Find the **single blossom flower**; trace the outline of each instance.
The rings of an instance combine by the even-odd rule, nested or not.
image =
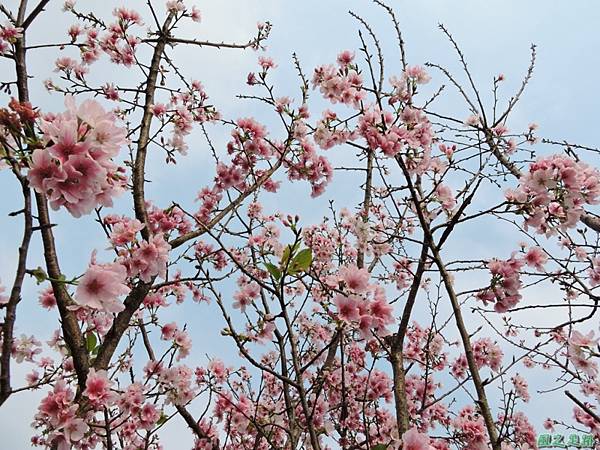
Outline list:
[[[92,263],[84,275],[79,281],[75,294],[75,301],[80,305],[108,312],[117,313],[125,309],[124,304],[118,300],[120,296],[128,294],[130,290],[126,283],[127,275],[127,271],[125,267],[118,263],[107,264],[101,265]]]
[[[431,449],[429,437],[425,434],[421,433],[414,427],[406,431],[402,436],[402,450],[429,450]]]

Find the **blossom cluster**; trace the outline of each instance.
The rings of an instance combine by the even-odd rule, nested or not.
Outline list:
[[[343,51],[337,58],[338,68],[330,64],[318,67],[314,71],[312,82],[313,87],[318,88],[325,98],[334,103],[342,103],[353,107],[358,110],[361,106],[361,103],[366,96],[362,86],[363,82],[362,77],[353,63],[354,57],[354,53],[347,51]]]
[[[148,240],[137,241],[135,234],[143,228],[139,221],[125,217],[111,216],[107,222],[112,224],[113,230],[110,236],[119,256],[117,261],[109,264],[97,264],[93,253],[91,264],[85,273],[79,280],[75,295],[78,304],[102,311],[115,313],[124,310],[124,305],[119,301],[119,297],[129,293],[128,279],[137,277],[142,281],[148,284],[156,276],[166,280],[166,273],[170,247],[161,234],[152,235]]]
[[[126,143],[126,131],[116,125],[114,114],[105,111],[99,103],[93,100],[87,100],[77,107],[72,97],[67,97],[65,101],[67,111],[56,115],[48,114],[40,122],[45,147],[34,150],[28,176],[31,186],[39,192],[47,195],[53,209],[66,208],[75,218],[90,213],[97,205],[112,206],[112,199],[126,188],[125,169],[116,165],[112,160],[117,156],[122,145]]]
[[[92,448],[100,442],[100,436],[92,430],[91,425],[96,427],[105,425],[104,421],[95,418],[95,412],[104,411],[107,415],[109,410],[121,419],[118,432],[120,439],[127,444],[126,448],[134,448],[144,445],[144,439],[138,434],[138,430],[150,431],[155,427],[161,416],[161,410],[152,402],[147,401],[147,388],[141,382],[134,382],[122,390],[117,390],[105,370],[97,370],[93,369],[89,371],[83,395],[87,400],[87,411],[82,415],[74,401],[75,393],[62,378],[54,383],[54,389],[41,401],[33,426],[46,431],[32,439],[34,445],[57,445],[58,449],[81,448]]]
[[[596,377],[599,373],[597,362],[593,359],[594,348],[598,346],[600,339],[594,337],[594,331],[591,331],[584,335],[584,334],[574,329],[568,341],[568,355],[569,359],[577,369],[582,371],[587,376],[590,378]]]
[[[557,228],[563,230],[574,227],[584,212],[583,206],[597,204],[600,199],[600,172],[593,167],[564,155],[552,155],[540,158],[529,166],[529,170],[520,177],[518,189],[506,191],[506,198],[511,202],[515,203],[519,209],[526,217],[525,222],[526,227],[533,227],[538,233],[549,235],[554,234]]]
[[[390,83],[393,88],[393,93],[389,100],[390,105],[399,101],[404,103],[408,103],[416,93],[418,85],[428,84],[431,78],[422,66],[408,66],[402,74],[400,78],[394,76],[390,78]]]
[[[359,135],[365,139],[370,149],[375,150],[380,149],[385,156],[393,157],[406,147],[414,150],[422,148],[428,151],[433,141],[433,133],[430,122],[424,113],[420,110],[408,107],[403,110],[400,115],[402,122],[397,124],[394,114],[389,111],[383,111],[372,105],[360,117],[357,130]]]
[[[11,46],[15,43],[17,39],[21,37],[23,32],[22,28],[16,27],[9,23],[5,23],[4,25],[0,25],[0,56],[9,52]]]
[[[520,293],[520,289],[522,285],[520,275],[520,270],[524,264],[523,260],[513,257],[507,260],[492,259],[487,265],[492,275],[490,287],[477,293],[477,299],[482,301],[485,304],[490,303],[494,303],[494,309],[500,313],[504,313],[518,304],[522,297]]]
[[[313,78],[313,87],[318,88],[325,98],[334,103],[343,103],[361,110],[356,129],[349,129],[346,123],[338,119],[335,112],[326,111],[316,127],[315,140],[322,148],[327,149],[338,144],[361,137],[365,139],[370,150],[380,149],[385,156],[392,157],[405,148],[412,149],[415,154],[411,155],[413,169],[428,161],[429,149],[433,141],[433,133],[430,122],[421,110],[409,105],[408,101],[416,92],[416,85],[428,83],[429,77],[421,66],[407,67],[400,79],[393,77],[391,81],[394,91],[390,99],[391,105],[401,98],[405,105],[398,112],[382,109],[381,105],[364,104],[366,99],[365,91],[362,87],[362,80],[357,67],[353,62],[354,55],[346,50],[338,56],[338,69],[331,65],[321,66],[316,69]],[[419,155],[414,151],[418,149],[424,149],[423,153]]]
[[[503,353],[499,346],[489,338],[482,338],[477,340],[473,341],[472,346],[473,356],[478,367],[479,368],[488,367],[495,372],[498,372],[502,363]],[[469,369],[467,359],[465,355],[461,355],[452,363],[451,372],[456,378],[461,379],[467,375]]]
[[[220,114],[214,106],[208,104],[209,97],[200,81],[193,80],[187,84],[185,89],[180,92],[171,94],[168,102],[164,103],[156,102],[151,107],[151,112],[163,125],[170,124],[172,128],[171,138],[164,143],[165,148],[176,151],[185,156],[189,148],[185,140],[186,136],[190,134],[195,123],[204,123],[210,121],[214,121],[220,119]],[[174,162],[172,155],[168,155],[167,162]]]

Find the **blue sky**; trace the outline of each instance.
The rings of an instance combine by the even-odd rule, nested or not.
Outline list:
[[[600,34],[594,32],[600,19],[600,9],[594,1],[448,1],[444,0],[413,2],[391,0],[402,26],[410,64],[438,63],[458,72],[457,58],[450,44],[437,27],[441,22],[450,30],[466,55],[477,82],[488,95],[492,79],[499,73],[505,73],[504,95],[508,96],[516,89],[528,65],[530,43],[538,44],[538,57],[534,78],[508,126],[521,130],[530,122],[539,123],[542,137],[592,145],[596,143]],[[300,98],[290,54],[296,51],[307,74],[319,64],[332,62],[341,49],[358,49],[357,22],[346,13],[350,8],[368,20],[379,36],[386,56],[387,75],[398,73],[400,65],[393,28],[384,13],[367,0],[309,0],[301,1],[267,0],[223,0],[197,3],[204,16],[201,24],[181,30],[186,36],[212,40],[244,41],[254,33],[256,22],[270,20],[274,25],[267,52],[280,65],[273,75],[281,95]],[[180,49],[176,52],[184,72],[202,81],[209,95],[228,118],[255,115],[268,123],[270,119],[258,104],[234,99],[235,94],[249,91],[244,84],[246,74],[256,68],[256,54],[249,51]],[[214,174],[204,171],[208,159],[206,143],[195,133],[190,142],[190,154],[181,164],[164,168],[161,156],[149,160],[149,197],[164,206],[173,197],[191,205],[196,193]],[[328,191],[317,200],[310,199],[308,184],[296,185],[266,200],[267,207],[276,210],[299,212],[307,223],[314,222],[327,213],[328,200],[334,198],[339,206],[354,206],[359,198],[348,194],[348,186],[357,187],[361,183],[351,175],[339,173]],[[68,274],[79,274],[87,263],[92,248],[102,249],[107,245],[91,216],[77,220],[58,212],[56,233],[63,269]],[[19,209],[17,188],[10,174],[4,170],[0,175],[0,190],[3,194],[0,223],[0,278],[6,285],[12,280],[20,231],[17,220],[6,216],[6,212]],[[35,393],[15,396],[0,409],[0,429],[6,448],[18,450],[29,448],[30,420],[40,395]],[[205,354],[235,355],[232,346],[221,339],[214,323],[215,308],[194,306],[168,311],[176,320],[191,316],[196,329],[194,347],[199,359]],[[37,305],[37,285],[28,282],[20,308],[17,333],[35,334],[42,340],[48,339],[57,322],[55,312],[42,311]],[[50,76],[55,53],[43,51],[30,55],[30,72],[38,77],[32,80],[33,102],[44,111],[60,111],[63,99],[45,93],[40,83]],[[463,231],[451,251],[458,253],[467,245],[488,256],[497,253],[507,256],[516,242],[511,235],[489,241],[489,228]],[[60,2],[52,2],[47,12],[41,16],[29,39],[30,44],[52,40],[63,41],[72,18],[60,11]],[[183,424],[173,424],[165,433],[165,448],[187,448],[189,440],[182,437]],[[438,105],[438,109],[465,118],[469,112],[455,94],[449,93]],[[132,76],[125,71],[114,72],[101,65],[91,79],[125,81]],[[40,247],[36,237],[28,266],[40,265]],[[549,405],[533,401],[529,412],[538,419],[546,417],[539,412]],[[122,3],[110,2],[84,2],[107,12]],[[216,143],[222,145],[227,141],[226,132],[209,128]],[[143,6],[145,1],[127,1],[127,7]],[[123,212],[129,198],[125,196],[117,205]],[[346,159],[340,152],[352,150],[338,149],[336,160]],[[14,11],[16,0],[3,2]],[[5,74],[6,63],[0,61],[0,73]],[[15,366],[16,373],[25,373],[25,367]],[[438,74],[433,73],[436,85],[442,81]],[[541,379],[548,375],[531,374]]]

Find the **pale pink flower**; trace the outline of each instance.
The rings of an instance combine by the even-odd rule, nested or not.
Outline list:
[[[141,16],[138,12],[134,10],[130,10],[123,7],[113,9],[113,15],[122,21],[134,23],[140,25],[142,24]]]
[[[86,382],[86,388],[84,393],[93,403],[104,406],[110,406],[116,399],[116,394],[111,391],[112,381],[109,380],[106,370],[97,371],[93,368],[91,368],[88,374]]]
[[[137,233],[143,229],[144,225],[139,220],[127,218],[128,217],[107,216],[104,221],[109,218],[113,219],[111,223],[112,227],[110,238],[111,243],[116,246],[121,246],[135,241]]]
[[[83,419],[74,417],[69,420],[65,424],[63,428],[63,432],[65,437],[68,441],[75,442],[80,441],[89,430],[89,426],[85,423]]]
[[[49,310],[55,307],[57,303],[54,294],[52,286],[49,287],[40,292],[38,300],[41,306]]]
[[[456,205],[456,200],[452,192],[451,188],[444,184],[440,182],[437,186],[435,190],[436,197],[441,204],[443,209],[447,211],[451,211]]]
[[[521,398],[524,402],[528,402],[530,400],[530,396],[528,390],[528,384],[524,378],[521,375],[517,374],[512,378],[512,380],[515,390],[516,395]]]
[[[172,340],[175,336],[175,334],[178,329],[177,325],[175,322],[171,322],[166,324],[162,326],[161,331],[161,339],[166,340]]]
[[[421,66],[410,66],[406,68],[405,73],[406,77],[413,80],[418,84],[425,84],[429,82],[431,78],[427,73],[425,69]]]
[[[568,342],[572,345],[582,347],[591,347],[597,345],[600,339],[600,338],[594,338],[595,334],[593,330],[590,331],[585,335],[578,331],[574,330],[571,335]]]
[[[260,286],[255,283],[247,283],[249,284],[244,284],[240,290],[234,294],[234,300],[233,306],[235,309],[239,309],[243,312],[245,312],[246,307],[250,305],[260,294]]]
[[[41,149],[37,149],[33,152],[32,159],[32,164],[28,174],[28,178],[31,186],[39,192],[47,191],[57,182],[66,180],[67,175],[61,167],[52,157],[48,150]]]
[[[147,403],[141,408],[140,415],[140,423],[143,428],[149,431],[153,428],[156,423],[160,418],[160,413],[157,409],[156,406],[151,403]]]
[[[413,427],[407,431],[402,435],[402,450],[429,450],[431,449],[429,437],[425,434],[419,432],[417,428]]]
[[[190,352],[192,345],[192,341],[187,332],[183,330],[177,330],[174,335],[174,342],[178,349],[176,360],[178,361],[188,356]]]
[[[349,296],[337,295],[334,299],[334,303],[337,308],[339,317],[346,321],[355,321],[360,318],[359,311],[359,304],[360,298],[353,296]]]
[[[201,14],[200,9],[199,11],[195,5],[194,7],[193,5],[192,10],[190,13],[190,18],[195,22],[200,22],[201,20]]]
[[[13,34],[13,31],[17,31],[20,35],[22,28],[16,28],[11,24],[6,24],[4,27],[0,24],[0,56],[5,54],[9,51],[11,46],[17,39],[6,39],[2,36],[8,36]],[[3,163],[0,161],[0,169]]]
[[[345,50],[338,55],[337,60],[338,64],[343,67],[347,66],[353,61],[355,56],[354,52],[353,52],[349,50]]]
[[[11,352],[12,357],[19,363],[24,362],[22,361],[34,362],[34,359],[37,354],[41,353],[41,344],[33,335],[29,336],[22,334],[19,338],[15,338],[12,345]]]
[[[182,0],[170,0],[166,2],[166,8],[168,12],[173,13],[177,13],[185,10],[185,6]]]
[[[75,300],[78,304],[103,311],[116,313],[122,311],[125,307],[123,303],[118,299],[121,295],[125,295],[130,292],[130,288],[126,285],[127,271],[123,265],[116,263],[100,265],[92,263],[84,275],[79,281],[75,294]]]
[[[547,431],[554,432],[554,427],[555,423],[553,419],[548,418],[544,421],[543,426]]]
[[[256,338],[257,342],[266,343],[273,339],[273,333],[276,328],[274,321],[271,319],[264,322],[261,330],[257,333]]]
[[[73,9],[75,5],[75,0],[65,0],[64,4],[63,5],[63,11],[69,11]]]
[[[225,366],[223,362],[219,359],[212,359],[208,365],[208,369],[211,373],[217,380],[219,382],[223,382],[228,373],[228,371]]]
[[[165,114],[167,110],[167,108],[165,104],[161,103],[157,103],[153,105],[152,104],[151,110],[153,115],[159,117]]]
[[[508,132],[508,128],[505,125],[501,124],[500,124],[495,127],[491,130],[498,136],[502,136],[504,135]]]
[[[345,284],[348,289],[354,292],[361,293],[365,291],[368,287],[370,275],[367,269],[363,268],[359,269],[358,267],[354,266],[344,266],[340,268],[339,275],[341,279]]]
[[[536,246],[529,249],[525,255],[524,259],[527,265],[535,268],[538,270],[543,270],[543,265],[547,262],[548,258],[546,254],[542,248]]]
[[[262,68],[266,70],[270,68],[276,68],[277,66],[273,59],[269,57],[260,56],[258,60],[259,64]]]
[[[34,370],[26,375],[26,379],[28,386],[32,386],[39,382],[40,378],[40,375],[38,371]]]
[[[108,83],[101,87],[106,98],[110,100],[116,101],[120,99],[118,91],[116,87],[112,83]]]
[[[141,280],[145,282],[150,282],[153,277],[158,276],[163,279],[166,279],[166,272],[169,255],[170,246],[165,240],[162,235],[154,235],[147,241],[142,241],[137,249],[133,252],[131,260],[124,262],[128,265],[130,272],[130,276],[134,276],[138,275]]]
[[[476,127],[480,125],[481,123],[481,119],[479,116],[475,115],[471,115],[465,120],[465,124],[471,126]]]

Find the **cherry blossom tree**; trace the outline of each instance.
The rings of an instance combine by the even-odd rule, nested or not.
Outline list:
[[[0,287],[1,335],[0,404],[29,390],[42,390],[43,397],[32,420],[32,445],[51,449],[160,449],[162,428],[171,421],[184,421],[194,438],[194,449],[487,449],[500,450],[538,448],[537,433],[522,408],[530,399],[527,372],[540,367],[550,373],[548,391],[559,392],[576,425],[549,418],[544,425],[550,432],[559,424],[600,437],[600,398],[598,320],[600,274],[599,233],[600,172],[595,161],[599,151],[585,146],[538,139],[536,124],[522,124],[512,116],[535,70],[536,48],[519,90],[508,96],[503,91],[504,74],[493,77],[491,105],[475,82],[464,54],[450,32],[440,26],[463,70],[457,74],[438,64],[410,60],[395,10],[379,0],[372,1],[390,20],[390,30],[376,30],[354,12],[359,40],[316,68],[305,68],[295,55],[290,61],[274,61],[265,50],[272,24],[260,23],[246,42],[216,42],[183,37],[182,27],[202,21],[201,11],[181,0],[138,3],[117,8],[106,18],[83,2],[66,1],[63,10],[73,23],[62,42],[29,42],[30,31],[41,24],[49,1],[20,2],[15,10],[1,5],[0,52],[4,65],[0,119],[0,176],[19,184],[23,208],[8,212],[21,235],[15,276]],[[179,68],[175,50],[182,47],[203,51],[257,52],[256,70],[240,78],[248,93],[237,98],[278,119],[269,126],[252,117],[225,117],[201,84]],[[309,184],[312,197],[323,196],[336,171],[353,171],[360,203],[344,209],[332,201],[319,222],[308,222],[290,205],[267,212],[263,199],[277,194],[284,184]],[[149,155],[164,155],[164,165],[185,165],[188,152],[205,152],[210,163],[197,168],[211,180],[162,205],[146,194]],[[61,270],[61,249],[73,244],[56,240],[54,216],[62,211],[70,222],[93,216],[105,243],[76,274]],[[172,321],[169,312],[186,302],[205,315],[208,302],[218,307],[223,339],[237,355],[229,359],[191,339],[196,320]],[[22,295],[24,283],[39,284],[39,304],[56,330],[48,343],[19,326],[20,305],[35,301]],[[491,224],[506,244],[503,253],[485,256],[476,248],[462,248],[459,257],[450,249],[461,233]],[[32,84],[42,84],[65,104],[62,109],[46,112],[30,94]],[[51,54],[56,63],[47,79],[31,78],[28,64],[40,51]],[[380,39],[395,39],[402,71],[387,74]],[[298,74],[293,84],[277,87],[271,79],[279,64],[291,64]],[[450,114],[436,105],[449,90],[458,93],[465,107]],[[207,126],[228,130],[229,142],[221,147],[212,139]],[[100,84],[92,78],[99,63],[113,67]],[[16,363],[30,367],[25,381],[12,376]],[[44,266],[29,265],[38,240]],[[531,293],[547,289],[553,296],[540,300]],[[342,167],[329,162],[336,154],[344,154]],[[190,136],[199,129],[203,143]]]

